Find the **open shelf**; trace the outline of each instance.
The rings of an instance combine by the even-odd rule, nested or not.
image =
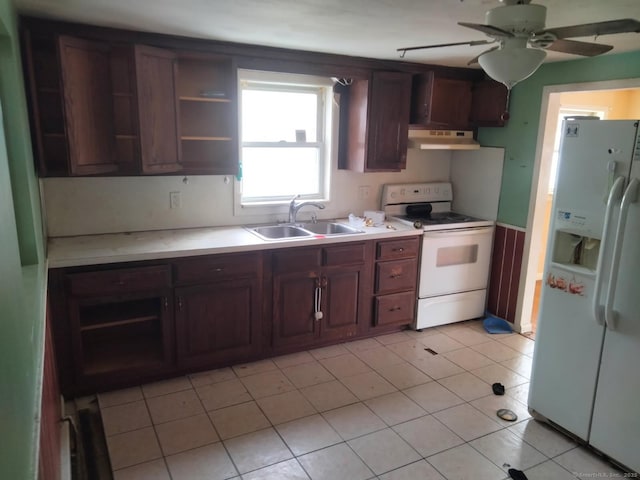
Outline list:
[[[224,103],[229,103],[232,101],[228,98],[222,97],[219,98],[215,97],[209,97],[203,96],[197,97],[185,96],[181,96],[179,99],[186,102],[201,102]]]
[[[53,87],[39,87],[38,90],[39,93],[45,93],[60,94],[60,92],[59,88]]]
[[[104,333],[104,330],[86,332],[83,336],[83,374],[92,375],[131,369],[161,367],[165,361],[162,342],[159,332],[150,336],[138,335],[91,335],[87,334]]]
[[[180,121],[183,138],[195,137],[206,138],[224,138],[231,137],[232,127],[229,119],[232,118],[231,113],[231,103],[209,102],[183,102],[180,106]]]
[[[96,330],[97,329],[128,325],[138,323],[152,321],[159,319],[154,315],[148,315],[122,320],[118,320],[91,325],[81,327],[80,331]]]
[[[212,137],[190,136],[183,136],[182,135],[181,140],[186,141],[228,141],[233,140],[229,137]]]
[[[213,57],[205,59],[180,58],[178,62],[178,72],[177,89],[179,98],[195,99],[209,101],[229,101],[233,81],[234,71],[232,67],[232,59],[223,57]],[[217,95],[215,96],[206,96],[207,91]]]
[[[236,150],[238,145],[230,139],[221,141],[213,140],[199,140],[193,137],[193,140],[186,140],[183,136],[182,147],[182,158],[181,163],[191,171],[195,171],[204,173],[224,175],[226,174],[233,175],[237,174],[238,167]]]
[[[81,313],[84,317],[80,329],[83,373],[89,375],[141,368],[160,367],[166,360],[164,350],[163,325],[160,315],[160,298],[151,298],[117,303],[86,306],[81,307]]]
[[[80,306],[80,330],[82,331],[113,327],[148,321],[158,320],[161,310],[160,298],[146,298],[140,299],[110,303],[103,303],[92,305],[84,305]]]

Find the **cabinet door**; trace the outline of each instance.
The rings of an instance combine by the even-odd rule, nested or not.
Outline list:
[[[322,340],[335,339],[347,339],[356,335],[358,323],[361,279],[361,267],[357,266],[326,269],[322,280],[323,302],[323,314],[321,335]]]
[[[68,145],[69,170],[72,175],[104,174],[117,171],[118,167],[115,159],[114,148],[115,144],[109,48],[107,44],[64,36],[58,38],[59,55],[61,71],[65,120]]]
[[[180,366],[204,366],[230,362],[256,354],[260,351],[261,328],[260,303],[257,280],[249,278],[176,289],[176,329],[178,362]]]
[[[316,272],[308,271],[306,272],[286,273],[278,274],[273,277],[273,346],[277,348],[293,346],[302,346],[311,344],[318,338],[320,324],[314,318],[316,292],[320,285],[320,275]]]
[[[372,85],[370,95],[370,109],[368,119],[368,148],[365,171],[399,171],[405,168],[406,164],[411,87],[411,75],[407,73],[391,72],[374,72],[372,79]]]
[[[471,122],[474,126],[504,126],[505,123],[503,115],[507,108],[507,90],[505,86],[493,80],[488,79],[475,83],[473,89],[472,101],[470,118]]]
[[[436,76],[433,71],[423,74],[417,75],[414,81],[412,97],[412,104],[411,123],[420,124],[435,128],[461,129],[469,128],[469,120],[472,98],[471,88],[473,83],[469,80],[444,78]]]
[[[452,128],[468,128],[472,97],[471,92],[472,81],[441,78],[435,77],[434,81],[431,99],[430,118],[430,123],[439,124]]]
[[[143,173],[162,173],[173,172],[181,170],[179,140],[180,136],[178,125],[177,106],[175,82],[176,78],[176,55],[172,52],[145,46],[135,46],[137,93],[139,116],[142,169]]]

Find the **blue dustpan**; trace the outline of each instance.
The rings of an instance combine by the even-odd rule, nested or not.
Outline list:
[[[512,329],[510,325],[506,320],[487,314],[487,317],[483,321],[483,326],[485,330],[489,333],[494,334],[502,334],[511,333]]]

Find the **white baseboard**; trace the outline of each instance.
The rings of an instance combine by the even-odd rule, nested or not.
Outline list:
[[[60,424],[61,431],[60,454],[60,480],[72,480],[71,463],[70,430],[72,427],[68,421],[61,421]]]
[[[60,480],[72,480],[71,453],[71,429],[73,426],[70,420],[65,420],[67,417],[65,410],[65,402],[64,397],[60,396],[61,415],[60,428]]]

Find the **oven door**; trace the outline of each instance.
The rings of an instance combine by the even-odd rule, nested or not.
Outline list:
[[[432,231],[424,232],[420,274],[419,298],[483,289],[487,288],[494,227],[482,227]]]

